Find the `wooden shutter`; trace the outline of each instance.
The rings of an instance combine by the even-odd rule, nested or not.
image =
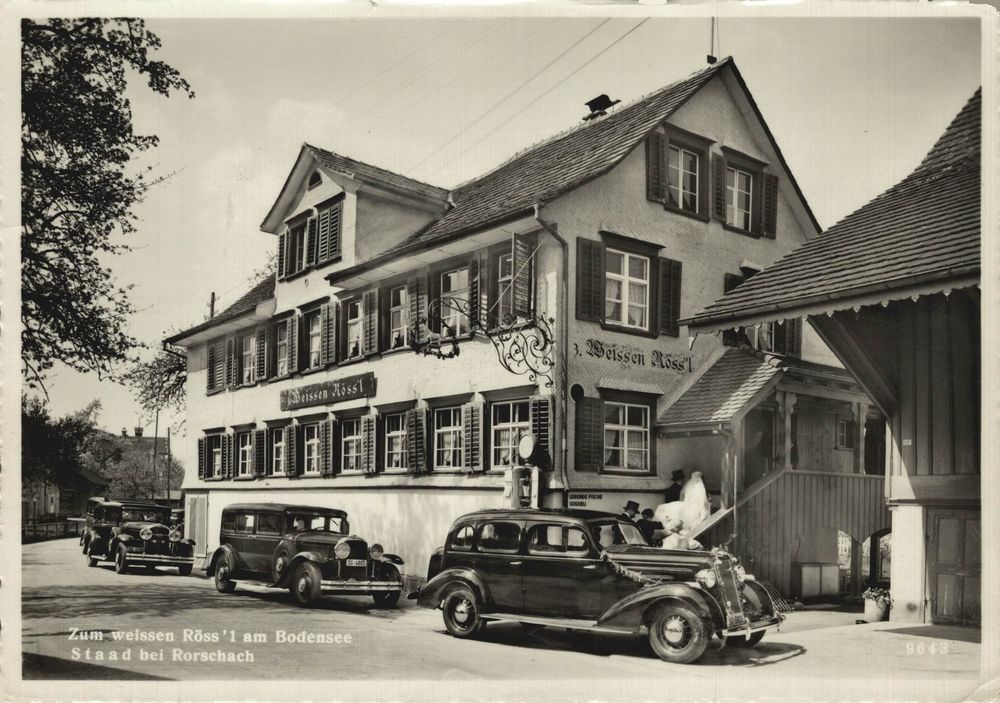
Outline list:
[[[206,376],[207,386],[207,391],[211,391],[215,390],[216,373],[215,372],[217,360],[217,344],[210,344],[207,348],[207,372]]]
[[[283,279],[286,274],[286,259],[288,246],[287,241],[288,235],[287,230],[279,234],[279,245],[277,263],[277,275],[278,279]]]
[[[267,346],[266,361],[266,370],[265,379],[273,378],[277,372],[276,343],[277,345],[277,325],[272,325],[266,328],[266,342]]]
[[[784,326],[789,329],[786,333],[786,339],[788,340],[787,353],[792,356],[801,357],[802,335],[803,324],[801,319],[797,318],[792,320],[786,320]]]
[[[330,426],[331,422],[328,418],[317,423],[318,443],[318,467],[321,475],[329,475],[330,445]]]
[[[339,471],[341,454],[340,425],[338,421],[332,419],[327,421],[326,436],[327,434],[327,446],[326,461],[321,467],[322,476],[333,476]]]
[[[327,207],[322,210],[318,213],[317,228],[317,262],[320,263],[326,262],[329,258],[330,230],[330,212],[331,208]]]
[[[576,314],[578,319],[599,322],[603,319],[604,297],[604,248],[603,243],[585,239],[577,239],[576,304]]]
[[[228,479],[232,477],[232,449],[233,445],[232,440],[233,436],[230,434],[221,435],[221,468],[222,478]]]
[[[462,416],[463,438],[462,452],[463,464],[466,470],[474,472],[484,471],[486,467],[483,458],[483,413],[484,409],[482,403],[467,403],[461,407]]]
[[[469,308],[468,315],[470,328],[485,327],[481,321],[481,315],[488,309],[488,305],[484,306],[482,299],[482,291],[488,288],[483,276],[485,267],[481,266],[478,256],[473,255],[468,264],[469,294]]]
[[[304,265],[309,266],[316,263],[317,227],[317,221],[315,217],[310,217],[307,222],[306,227],[305,242]]]
[[[412,277],[407,282],[407,292],[409,308],[409,320],[411,327],[413,326],[426,315],[426,300],[427,294],[425,280],[421,277]],[[428,331],[426,321],[418,326],[415,337],[412,341],[421,344],[426,342],[428,338]]]
[[[297,461],[296,440],[297,434],[296,427],[290,424],[284,428],[284,465],[285,475],[293,478],[297,477],[297,472],[296,467]]]
[[[342,212],[343,205],[342,201],[330,209],[330,224],[329,247],[329,252],[328,256],[330,261],[335,261],[340,259],[342,254]]]
[[[681,294],[681,278],[682,266],[681,262],[662,257],[658,261],[659,333],[674,336],[679,336],[679,326]]]
[[[532,289],[532,263],[531,258],[534,251],[532,240],[524,236],[514,235],[512,246],[512,292],[513,314],[517,317],[530,318],[534,312]]]
[[[713,204],[713,214],[717,218],[725,222],[726,212],[726,162],[724,157],[717,154],[712,156],[712,161],[714,181]]]
[[[552,455],[552,396],[533,396],[529,400],[531,431],[535,436],[539,447],[549,458],[549,465],[538,464],[541,468],[546,469],[551,465]]]
[[[257,430],[253,432],[253,467],[254,473],[258,476],[263,476],[266,474],[267,452],[267,430]]]
[[[603,424],[604,410],[604,402],[599,398],[585,398],[576,403],[575,442],[575,468],[577,472],[598,472],[604,467],[604,428]]]
[[[207,461],[206,448],[206,437],[201,437],[197,439],[198,445],[198,480],[204,480],[206,472]]]
[[[256,332],[256,380],[264,380],[268,377],[267,370],[267,328],[258,328]]]
[[[407,466],[410,473],[422,473],[431,471],[432,462],[427,455],[426,410],[422,408],[415,408],[407,411],[405,415],[406,433]]]
[[[762,232],[763,236],[774,239],[776,236],[776,223],[778,199],[778,177],[772,174],[767,173],[762,174],[763,182]]]
[[[336,344],[337,334],[337,302],[331,302],[321,306],[321,364],[325,366],[331,364],[336,363],[337,357],[337,348]]]
[[[379,353],[379,324],[378,289],[366,291],[363,295],[362,300],[363,331],[362,336],[362,353],[366,356]]]
[[[666,139],[664,134],[657,131],[651,134],[646,141],[646,196],[649,201],[665,202],[667,190],[665,165],[666,159]]]
[[[226,387],[233,387],[238,382],[239,374],[237,367],[237,358],[235,350],[235,339],[231,337],[226,339],[225,378]]]
[[[368,474],[373,474],[377,473],[377,456],[375,430],[375,418],[370,415],[361,416],[361,468],[363,473]]]
[[[287,366],[289,374],[296,372],[299,368],[298,359],[298,355],[299,341],[298,337],[299,323],[299,315],[295,314],[286,321],[287,327]]]

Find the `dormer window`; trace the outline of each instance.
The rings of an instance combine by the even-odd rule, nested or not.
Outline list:
[[[290,221],[286,230],[280,235],[278,254],[278,280],[289,277],[311,268],[340,260],[342,253],[342,219],[343,197],[337,196],[316,205],[315,209],[300,215]]]
[[[311,190],[321,185],[322,183],[322,179],[318,171],[314,171],[311,175],[309,179],[307,189]]]

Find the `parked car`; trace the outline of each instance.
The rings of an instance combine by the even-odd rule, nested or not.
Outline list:
[[[448,633],[461,638],[476,637],[490,621],[516,621],[531,626],[554,626],[598,632],[639,633],[645,629],[654,652],[666,662],[687,663],[700,659],[713,634],[731,645],[753,646],[761,640],[766,629],[778,625],[781,618],[767,591],[726,552],[673,550],[648,547],[636,525],[594,510],[526,509],[488,509],[465,515],[454,522],[443,545],[431,555],[426,585],[407,597],[416,599],[421,606],[441,609]]]
[[[195,542],[190,539],[185,539],[180,531],[168,527],[169,509],[152,502],[136,500],[104,500],[94,505],[92,525],[85,538],[85,550],[89,566],[94,567],[101,561],[114,561],[116,573],[125,574],[131,566],[141,565],[151,570],[159,566],[176,566],[180,575],[185,576],[190,574],[193,567]]]
[[[383,547],[376,543],[369,545],[363,538],[351,534],[347,514],[343,510],[294,505],[262,503],[231,505],[223,510],[218,547],[206,562],[206,572],[214,578],[217,591],[231,593],[239,581],[259,582],[274,588],[287,588],[300,605],[311,606],[324,594],[371,596],[378,607],[393,607],[397,602],[402,590],[402,580],[399,568],[404,562],[399,556],[385,553]]]

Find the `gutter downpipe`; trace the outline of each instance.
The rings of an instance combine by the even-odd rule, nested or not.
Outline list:
[[[557,231],[554,225],[548,223],[541,218],[542,201],[534,203],[533,212],[533,219],[562,246],[562,308],[561,315],[562,338],[564,358],[562,373],[562,384],[563,418],[568,420],[568,365],[569,361],[568,346],[568,275],[569,247],[568,243]],[[568,504],[568,444],[567,440],[568,426],[568,421],[564,426],[561,436],[562,448],[562,460],[560,464],[560,473],[565,495],[565,503]]]

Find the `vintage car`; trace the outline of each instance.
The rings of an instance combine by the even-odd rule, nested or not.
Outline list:
[[[125,499],[100,501],[93,507],[93,521],[85,536],[84,550],[90,567],[97,566],[100,561],[114,561],[116,573],[125,574],[132,565],[141,565],[151,570],[159,566],[176,566],[180,575],[185,576],[191,573],[194,560],[194,541],[183,537],[182,532],[168,527],[169,509],[151,502]]]
[[[374,543],[370,545],[362,538],[351,534],[346,512],[341,510],[306,506],[263,503],[230,505],[223,510],[218,547],[205,563],[206,573],[214,578],[217,591],[226,593],[234,591],[237,581],[259,582],[274,588],[288,588],[297,602],[304,606],[313,605],[323,594],[370,595],[377,607],[393,607],[397,602],[403,587],[399,567],[404,562],[399,556],[385,553],[381,545]]]
[[[761,640],[766,629],[778,625],[781,619],[767,591],[725,551],[685,551],[648,547],[636,526],[609,514],[594,511],[526,508],[481,510],[455,520],[444,544],[431,555],[426,585],[407,596],[425,607],[442,609],[445,628],[456,637],[465,638],[477,636],[489,621],[517,621],[530,627],[553,626],[598,632],[639,633],[646,629],[653,651],[666,662],[687,663],[700,659],[714,633],[722,644],[752,646]]]

